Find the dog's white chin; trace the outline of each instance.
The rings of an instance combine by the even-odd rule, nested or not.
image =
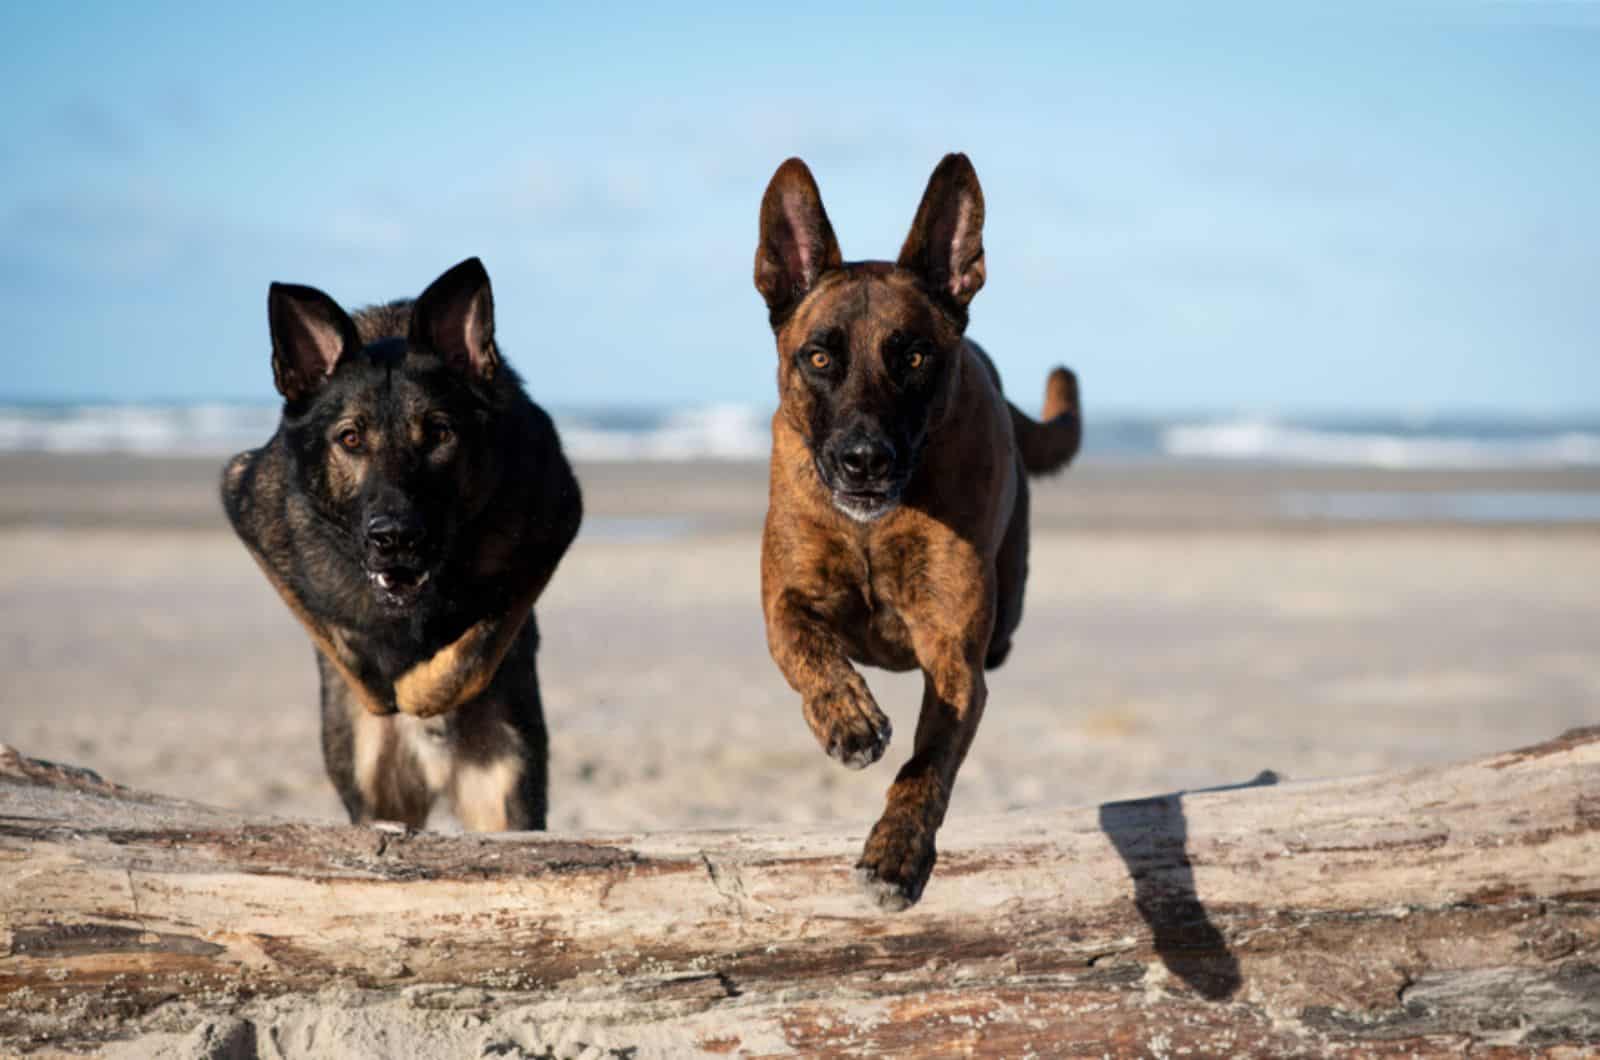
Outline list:
[[[880,519],[896,507],[898,502],[893,499],[887,498],[868,500],[834,492],[831,497],[834,507],[853,521],[864,524],[870,524]]]

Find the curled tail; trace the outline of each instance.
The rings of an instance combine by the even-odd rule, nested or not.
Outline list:
[[[1081,441],[1082,423],[1078,385],[1075,375],[1066,367],[1056,367],[1047,379],[1041,422],[1034,420],[1014,405],[1010,405],[1015,437],[1024,467],[1031,476],[1057,471],[1067,465],[1077,453]]]

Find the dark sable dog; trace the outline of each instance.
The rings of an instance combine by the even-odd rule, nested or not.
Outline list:
[[[418,298],[346,314],[328,295],[308,287],[273,284],[268,299],[274,378],[285,402],[278,430],[264,447],[235,456],[223,472],[222,501],[234,528],[315,644],[320,677],[324,763],[353,821],[387,819],[422,826],[438,794],[448,791],[461,823],[474,830],[541,829],[545,823],[547,743],[535,667],[538,636],[531,609],[576,533],[582,515],[579,490],[550,419],[527,395],[496,347],[490,279],[475,257],[447,271]]]
[[[965,155],[951,154],[934,171],[897,262],[844,263],[815,182],[804,162],[791,158],[775,172],[762,202],[754,282],[769,307],[779,358],[780,408],[774,417],[769,508],[763,541],[762,590],[770,653],[802,699],[804,716],[827,754],[856,769],[878,760],[890,740],[890,725],[850,660],[898,671],[920,668],[926,683],[912,756],[896,777],[857,868],[869,890],[885,908],[899,909],[917,901],[935,863],[935,833],[943,820],[956,774],[976,731],[987,698],[984,671],[1004,661],[1021,616],[1028,547],[1028,475],[1057,470],[1074,457],[1081,433],[1075,377],[1058,367],[1047,382],[1042,425],[1007,403],[990,358],[964,336],[968,303],[984,283],[983,198],[975,172]]]

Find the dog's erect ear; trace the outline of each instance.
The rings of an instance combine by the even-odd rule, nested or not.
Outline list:
[[[494,308],[489,277],[481,261],[473,256],[445,272],[422,293],[414,304],[409,338],[411,343],[432,349],[456,370],[487,380],[493,377],[500,361],[494,338]]]
[[[839,246],[823,206],[817,185],[805,162],[791,157],[778,168],[765,191],[760,212],[760,232],[754,270],[755,285],[767,304],[773,324],[785,316],[816,283],[824,271],[842,263]]]
[[[333,299],[318,289],[299,285],[272,283],[269,289],[268,310],[272,349],[272,364],[275,386],[287,401],[296,401],[316,391],[337,366],[342,355],[360,345],[354,322]]]
[[[965,154],[947,154],[933,172],[898,260],[900,266],[919,273],[934,291],[964,309],[985,282],[986,272],[982,242],[984,200],[975,170]]]

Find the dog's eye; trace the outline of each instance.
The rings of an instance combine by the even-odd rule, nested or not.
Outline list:
[[[363,437],[360,431],[352,427],[341,431],[337,437],[338,442],[347,452],[359,452],[363,446]]]
[[[427,437],[430,444],[435,447],[441,446],[451,441],[454,436],[454,430],[448,422],[440,421],[433,421],[428,424],[427,431]]]
[[[922,350],[914,350],[907,356],[907,364],[910,369],[915,370],[919,369],[926,363],[926,357]]]
[[[814,369],[821,370],[826,370],[832,365],[832,357],[825,351],[819,349],[811,352],[809,356],[809,362]]]

